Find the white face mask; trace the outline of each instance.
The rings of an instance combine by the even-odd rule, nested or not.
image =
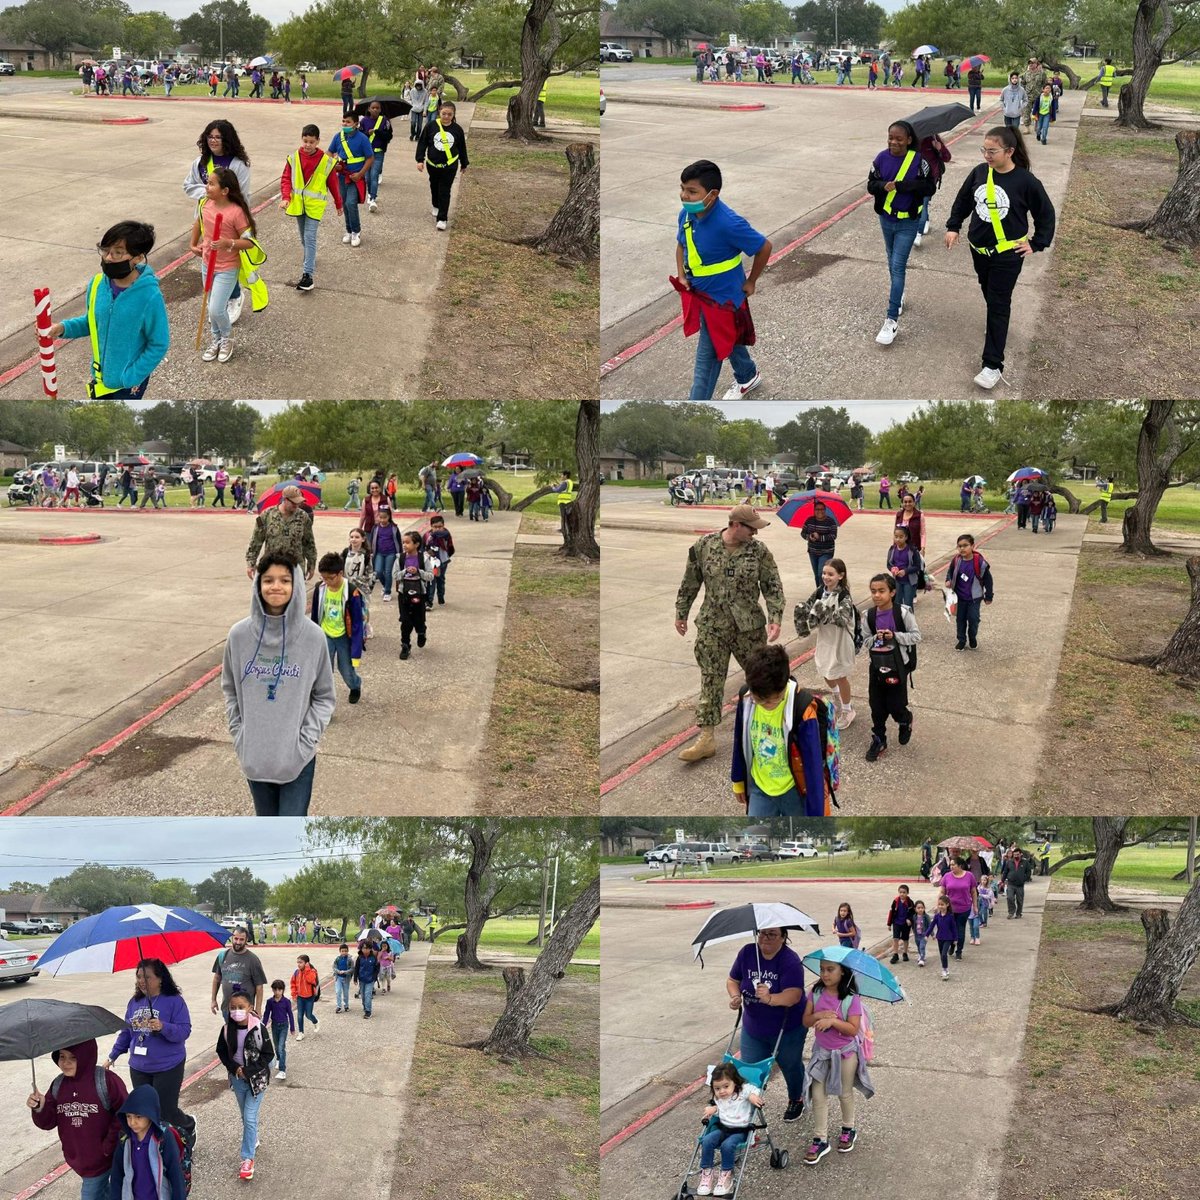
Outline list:
[[[238,1009],[236,1010],[230,1010],[230,1016],[233,1021],[240,1023],[245,1023],[248,1019],[249,1014],[247,1010]]]

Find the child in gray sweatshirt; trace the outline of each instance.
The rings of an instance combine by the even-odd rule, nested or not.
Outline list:
[[[1014,72],[1009,74],[1009,84],[1001,92],[1001,101],[1005,126],[1016,128],[1025,109],[1028,97],[1026,90],[1020,83],[1018,74]]]

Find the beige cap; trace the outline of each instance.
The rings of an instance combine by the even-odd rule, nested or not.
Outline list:
[[[747,504],[741,504],[732,508],[729,517],[729,524],[740,523],[758,529],[763,529],[769,525],[769,521],[765,519],[751,506]]]
[[[289,485],[283,489],[282,497],[298,504],[303,503],[304,498],[303,493],[299,487],[295,485]]]

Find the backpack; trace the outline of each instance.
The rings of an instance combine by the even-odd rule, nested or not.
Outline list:
[[[859,1053],[864,1061],[868,1063],[874,1061],[875,1033],[866,1005],[862,1005],[860,996],[861,1014],[859,1032],[855,1039]],[[849,1008],[854,996],[853,992],[841,1001],[841,1019],[847,1020]]]
[[[94,1068],[94,1086],[103,1109],[108,1112],[112,1111],[106,1078],[107,1071],[97,1064]],[[60,1073],[52,1082],[49,1089],[50,1094],[53,1099],[57,1099],[59,1090],[65,1077]]]
[[[164,1126],[167,1133],[173,1136],[179,1153],[181,1169],[184,1181],[184,1199],[190,1194],[192,1183],[192,1152],[188,1147],[187,1143],[175,1126],[169,1123]]]
[[[405,603],[416,605],[425,603],[425,585],[418,574],[413,577],[405,573],[401,575],[400,586],[400,591]]]
[[[862,613],[855,604],[854,611],[853,643],[856,656],[861,651],[865,642],[865,636],[863,632],[863,626]]]
[[[893,653],[896,663],[895,671],[905,673],[910,680],[917,668],[917,648],[915,644],[908,647],[909,653],[909,659],[906,665],[897,644]],[[894,598],[892,608],[893,617],[897,631],[905,630],[901,605]],[[867,613],[867,624],[873,640],[876,633],[876,622],[875,615],[876,609],[872,606]],[[885,673],[889,674],[893,673],[893,669],[889,668]],[[882,659],[884,655],[877,656]]]
[[[840,808],[836,793],[840,786],[840,735],[836,725],[832,701],[816,696],[802,688],[797,687],[795,721],[800,719],[810,704],[815,701],[820,743],[823,750],[823,775],[833,806]]]

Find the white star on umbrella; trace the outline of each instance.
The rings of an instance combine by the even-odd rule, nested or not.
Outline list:
[[[122,923],[134,921],[144,918],[156,923],[160,929],[165,930],[166,921],[170,917],[180,918],[170,909],[154,904],[142,904],[136,906],[136,910],[127,917],[122,919]]]

